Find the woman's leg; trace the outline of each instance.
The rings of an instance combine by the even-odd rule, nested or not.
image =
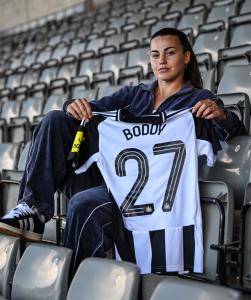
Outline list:
[[[40,123],[36,129],[32,140],[27,159],[25,171],[21,183],[19,198],[19,202],[24,202],[31,206],[35,206],[45,217],[46,221],[50,220],[54,213],[54,191],[62,184],[69,165],[67,162],[67,157],[71,148],[74,137],[79,125],[78,121],[70,117],[62,111],[50,111]]]
[[[73,271],[74,273],[83,259],[90,256],[101,257],[106,257],[106,252],[112,245],[112,203],[109,197],[106,186],[100,186],[86,190],[75,195],[70,200],[68,208],[66,226],[64,236],[64,245],[69,248],[73,249]]]

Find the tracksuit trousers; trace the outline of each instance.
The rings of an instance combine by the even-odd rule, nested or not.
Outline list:
[[[25,171],[21,183],[19,197],[19,202],[23,201],[31,205],[36,206],[45,217],[46,221],[50,220],[54,214],[54,194],[57,189],[63,190],[67,197],[72,197],[69,202],[67,214],[67,221],[64,236],[64,245],[69,248],[73,249],[73,271],[75,271],[82,260],[87,257],[92,256],[104,257],[106,250],[110,248],[112,244],[112,208],[108,193],[105,185],[100,185],[103,183],[102,177],[92,170],[87,174],[76,175],[71,166],[67,161],[67,157],[71,149],[74,138],[79,126],[79,122],[67,114],[62,111],[50,111],[39,124],[34,133],[28,154]]]

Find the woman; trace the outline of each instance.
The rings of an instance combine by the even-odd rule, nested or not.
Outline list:
[[[193,112],[198,117],[215,120],[215,126],[218,133],[221,138],[231,137],[239,133],[244,133],[243,128],[235,115],[224,110],[222,101],[216,96],[209,91],[202,89],[202,80],[199,71],[195,55],[184,33],[172,28],[166,28],[157,32],[152,36],[150,46],[150,60],[153,72],[158,81],[149,86],[141,85],[134,87],[127,87],[121,90],[111,97],[104,98],[97,102],[88,102],[84,99],[78,99],[67,105],[67,112],[79,120],[83,118],[87,119],[91,119],[93,109],[98,110],[110,110],[120,108],[129,105],[130,112],[136,116],[163,111],[167,109],[178,109],[186,107],[193,107]],[[105,186],[90,189],[75,195],[69,203],[67,218],[67,224],[65,232],[65,246],[74,249],[74,271],[83,258],[90,256],[105,256],[105,252],[111,244],[112,230],[111,202]]]
[[[79,125],[79,119],[91,119],[93,111],[104,111],[113,110],[129,106],[129,112],[135,116],[160,112],[166,110],[175,110],[186,107],[191,107],[194,114],[198,117],[214,120],[214,125],[220,139],[227,139],[239,134],[245,134],[245,130],[243,125],[235,114],[224,110],[222,101],[210,91],[202,89],[202,82],[195,56],[185,34],[178,30],[170,28],[165,28],[152,35],[150,46],[150,60],[153,71],[157,79],[153,84],[148,85],[140,84],[134,87],[130,86],[125,87],[113,94],[96,101],[89,102],[85,99],[79,99],[67,101],[64,106],[64,112],[58,111],[50,112],[39,125],[34,135],[28,157],[27,164],[21,185],[18,205],[0,220],[0,231],[23,236],[29,240],[40,240],[44,231],[44,223],[50,220],[54,212],[54,193],[57,188],[63,186],[67,178],[73,174],[66,162],[72,144],[73,138]],[[65,246],[73,249],[73,255],[74,263],[73,268],[75,271],[83,258],[90,256],[105,256],[105,252],[111,245],[112,229],[112,207],[105,185],[100,185],[100,180],[92,176],[90,181],[81,178],[81,182],[73,192],[81,191],[73,196],[69,202],[64,241]],[[98,186],[93,188],[85,189],[92,186]]]

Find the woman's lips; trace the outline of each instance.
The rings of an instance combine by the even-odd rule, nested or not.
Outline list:
[[[164,73],[169,71],[169,68],[161,68],[159,69],[158,70],[159,73]]]

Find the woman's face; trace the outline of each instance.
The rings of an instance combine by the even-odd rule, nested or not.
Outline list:
[[[153,39],[152,39],[150,47],[150,60],[153,72],[157,79],[164,81],[173,82],[176,80],[183,80],[184,75],[185,65],[189,63],[190,59],[190,52],[183,53],[183,49],[181,43],[177,37],[172,35],[168,35],[164,36],[159,36]]]

